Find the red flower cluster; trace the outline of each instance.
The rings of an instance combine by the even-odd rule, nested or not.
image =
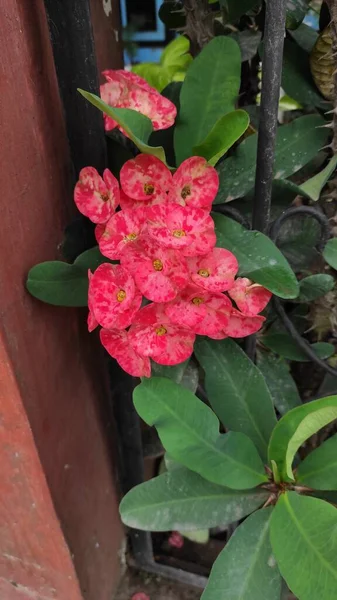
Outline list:
[[[151,376],[150,358],[162,365],[174,365],[185,361],[192,353],[196,334],[218,339],[247,336],[257,331],[265,319],[259,314],[265,307],[271,296],[269,291],[245,278],[237,278],[238,262],[234,255],[226,249],[215,247],[216,238],[210,210],[218,189],[217,171],[202,157],[192,157],[184,161],[173,175],[163,162],[152,156],[141,154],[134,159],[127,161],[121,169],[120,184],[107,169],[102,179],[93,167],[83,169],[75,189],[75,201],[80,211],[96,223],[96,234],[101,254],[121,264],[103,263],[93,274],[89,272],[89,315],[88,324],[90,332],[99,324],[102,328],[100,334],[102,344],[127,372],[135,376]],[[142,307],[143,297],[151,302]],[[118,205],[122,209],[115,212]]]

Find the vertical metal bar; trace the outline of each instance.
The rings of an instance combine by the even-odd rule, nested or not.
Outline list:
[[[103,121],[101,113],[84,99],[77,91],[78,86],[97,95],[99,91],[99,85],[93,32],[91,23],[90,0],[45,0],[45,5],[53,48],[54,59],[64,111],[71,156],[76,178],[80,169],[88,165],[96,167],[101,172],[106,166],[106,145]]]
[[[266,10],[264,44],[262,67],[262,90],[258,139],[257,162],[252,224],[253,228],[263,232],[267,232],[269,223],[274,161],[274,156],[279,98],[282,72],[282,64],[286,15],[286,0],[267,0]]]

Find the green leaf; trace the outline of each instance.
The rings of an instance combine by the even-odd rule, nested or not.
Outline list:
[[[225,114],[234,110],[240,86],[241,60],[239,45],[232,39],[224,36],[219,36],[210,41],[203,49],[190,66],[181,89],[180,100],[180,113],[176,124],[174,136],[175,150],[178,165],[185,159],[191,156],[193,147],[202,143],[218,120]]]
[[[140,63],[132,66],[132,71],[144,79],[154,88],[160,92],[172,81],[172,76],[168,69],[167,69],[160,64],[148,62],[149,63]]]
[[[226,21],[233,23],[237,22],[240,18],[242,16],[260,4],[260,0],[240,0],[239,2],[236,0],[219,0],[221,5],[225,10],[226,17]]]
[[[337,586],[337,510],[329,504],[319,499],[298,495],[294,492],[289,492],[281,495],[273,512],[271,522],[271,544],[279,568],[291,591],[301,600],[331,600],[335,598]]]
[[[283,179],[288,177],[299,170],[313,158],[317,155],[318,151],[327,144],[329,136],[328,130],[320,126],[327,124],[319,115],[307,115],[294,120],[289,124],[278,127],[276,142],[274,174],[276,179]],[[220,180],[220,187],[215,203],[227,202],[245,195],[254,187],[257,149],[257,135],[253,134],[243,141],[234,152],[232,156],[221,162],[217,168]]]
[[[303,106],[323,108],[327,106],[327,103],[319,92],[315,84],[311,73],[308,53],[294,42],[290,40],[285,40],[282,79],[282,88],[287,94],[293,98]]]
[[[327,243],[325,247],[323,252],[323,256],[325,260],[333,269],[337,270],[337,238],[331,238]]]
[[[301,24],[307,13],[309,8],[310,0],[287,0],[286,7],[286,28],[291,29],[295,29]]]
[[[241,52],[241,61],[244,62],[253,58],[257,53],[259,45],[261,41],[261,32],[248,29],[241,31],[235,32],[230,35],[239,45]]]
[[[190,47],[190,42],[188,38],[182,35],[172,40],[164,49],[160,58],[160,64],[166,67],[170,67],[178,65],[181,65],[180,58],[188,54]]]
[[[189,359],[186,361],[174,366],[164,366],[154,362],[152,362],[152,375],[158,377],[166,377],[195,393],[197,389],[199,381],[199,372],[195,363]]]
[[[46,303],[59,306],[78,307],[87,306],[88,288],[88,277],[87,272],[78,266],[69,264],[61,261],[48,261],[35,266],[29,271],[26,286],[31,295]]]
[[[301,191],[303,192],[313,200],[318,201],[320,197],[322,190],[336,169],[337,165],[337,155],[335,155],[329,162],[325,168],[319,173],[304,183],[300,187]]]
[[[269,535],[270,524],[273,508],[268,508],[258,511],[247,518],[236,530],[215,562],[213,566],[207,586],[200,600],[259,600],[263,597],[269,600],[279,600],[281,591],[281,577],[275,561],[273,558]]]
[[[316,245],[320,238],[321,229],[317,221],[309,216],[299,216],[295,219],[290,219],[283,224],[277,242],[277,246],[285,256],[295,271],[300,271],[308,268],[319,258],[319,254],[316,249]]]
[[[118,261],[112,261],[106,257],[102,255],[100,251],[98,246],[96,246],[88,250],[87,250],[81,254],[75,259],[74,264],[84,270],[86,274],[89,269],[94,272],[99,265],[105,263],[115,263]]]
[[[240,275],[248,278],[262,285],[276,295],[286,299],[297,297],[299,288],[297,280],[287,261],[278,249],[268,237],[259,232],[246,230],[243,226],[231,219],[222,215],[213,213],[213,218],[215,223],[217,238],[217,246],[225,248],[231,251],[237,257],[240,268]]]
[[[153,130],[151,120],[147,117],[136,111],[125,108],[114,108],[105,103],[96,95],[85,91],[81,89],[78,89],[81,95],[97,108],[115,120],[124,130],[142,153],[153,155],[160,159],[162,162],[166,163],[166,159],[164,149],[161,147],[152,147],[147,144],[149,137]]]
[[[181,532],[183,536],[193,542],[200,544],[206,544],[208,543],[210,538],[210,534],[209,529],[200,529],[202,530],[189,531],[185,531]]]
[[[280,414],[283,415],[293,408],[297,406],[301,405],[301,400],[295,383],[289,371],[289,366],[283,358],[278,357],[271,353],[258,351],[257,356],[257,365],[265,379],[267,385],[271,394],[273,402]]]
[[[302,302],[306,303],[317,299],[325,295],[334,288],[335,284],[335,280],[332,276],[325,274],[315,274],[305,278],[300,281],[300,291],[299,296],[296,300],[296,302]]]
[[[337,418],[337,396],[330,396],[303,405],[290,411],[279,421],[274,430],[270,440],[268,452],[270,460],[274,460],[277,464],[282,477],[291,481],[294,480],[292,469],[292,464],[295,456],[298,450],[303,443],[323,427],[332,421]]]
[[[234,341],[227,339],[221,341],[205,338],[197,338],[194,350],[198,360],[205,372],[205,385],[208,398],[211,405],[216,414],[226,428],[244,433],[253,441],[263,459],[267,458],[267,448],[271,433],[276,423],[276,419],[270,394],[262,375],[254,364]]]
[[[327,440],[319,447],[311,452],[299,466],[296,475],[297,482],[301,484],[315,489],[326,490],[337,490],[337,433]]]
[[[208,161],[210,165],[214,166],[235,142],[241,137],[248,127],[249,123],[249,114],[243,110],[237,110],[223,116],[218,120],[204,140],[198,145],[193,148],[193,155],[202,156]]]
[[[277,354],[289,360],[301,362],[310,362],[311,360],[305,352],[301,349],[293,338],[287,333],[269,333],[261,337],[262,344]],[[311,348],[320,359],[326,359],[333,355],[335,351],[333,344],[323,342],[319,342],[310,345]]]
[[[123,522],[127,525],[138,529],[154,531],[185,530],[197,530],[219,526],[225,526],[242,518],[262,505],[268,499],[268,493],[263,490],[238,491],[229,489],[210,483],[195,473],[184,468],[180,468],[166,473],[134,488],[124,497],[120,506],[120,510]]]
[[[311,27],[303,23],[295,30],[292,30],[289,32],[292,38],[296,41],[299,46],[307,52],[310,53],[314,46],[317,41],[318,33]]]
[[[212,482],[236,489],[248,489],[263,483],[266,479],[262,462],[252,442],[244,435],[240,433],[219,434],[219,423],[217,418],[210,408],[204,404],[188,390],[167,379],[161,378],[152,378],[144,382],[134,390],[134,402],[137,412],[148,425],[156,427],[163,446],[172,458]]]

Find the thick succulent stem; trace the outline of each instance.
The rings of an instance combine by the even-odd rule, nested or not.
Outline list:
[[[335,155],[337,152],[337,0],[325,0],[329,8],[331,17],[331,28],[333,40],[332,47],[333,56],[335,64],[334,77],[334,93],[333,104],[334,108],[333,117],[333,138],[331,146]]]
[[[190,51],[193,56],[196,56],[200,51],[214,36],[214,19],[210,5],[207,0],[184,0],[184,8],[186,15],[186,26],[185,33],[190,40]]]

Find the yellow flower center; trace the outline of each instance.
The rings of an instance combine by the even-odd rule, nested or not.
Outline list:
[[[175,229],[172,233],[173,236],[177,238],[179,238],[185,236],[186,236],[186,234],[184,230],[180,229],[176,230]]]
[[[101,194],[101,198],[103,202],[108,202],[110,200],[110,196],[108,192]]]
[[[118,291],[117,296],[117,300],[118,302],[122,302],[124,301],[126,297],[126,292],[122,289]]]
[[[146,183],[145,185],[144,183],[144,191],[146,195],[151,195],[153,194],[155,189],[153,184]]]
[[[128,241],[132,241],[136,239],[137,238],[137,234],[135,233],[131,233],[129,234],[124,237],[124,241],[126,242]]]
[[[159,259],[155,259],[153,262],[153,266],[155,271],[162,271],[163,269],[163,264]]]
[[[162,336],[166,334],[167,333],[167,329],[162,325],[160,325],[155,331],[158,336]]]
[[[206,269],[201,269],[197,272],[199,273],[197,274],[205,278],[209,277],[210,274],[208,270]]]
[[[199,297],[196,297],[192,299],[192,303],[196,305],[199,305],[203,303],[204,301],[203,299]]]
[[[185,185],[182,190],[181,193],[181,197],[185,200],[187,196],[191,195],[191,187],[189,185]]]

